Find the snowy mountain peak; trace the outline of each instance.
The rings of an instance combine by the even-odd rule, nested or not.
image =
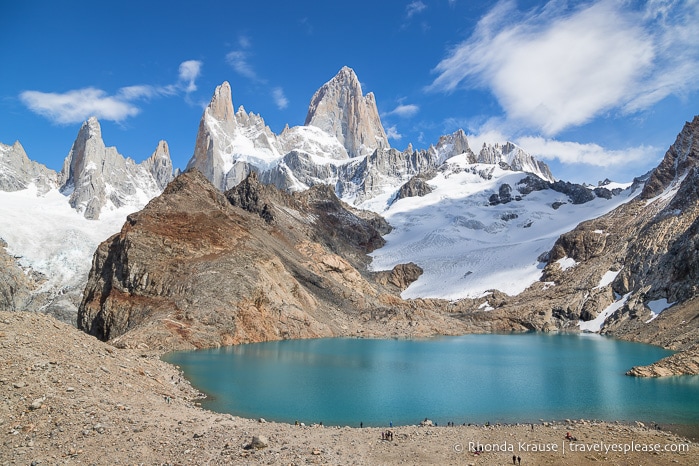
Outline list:
[[[445,135],[441,136],[435,148],[437,155],[438,163],[442,163],[449,158],[461,154],[468,154],[470,163],[476,163],[476,158],[469,146],[465,132],[461,128],[455,132],[449,135]]]
[[[227,81],[216,88],[210,103],[203,113],[196,139],[194,153],[186,169],[195,168],[202,172],[216,187],[224,191],[238,184],[254,168],[263,170],[270,168],[282,157],[280,146],[276,136],[265,123],[261,116],[251,113],[246,113],[242,105],[236,114],[233,109],[230,86]]]
[[[0,191],[17,191],[26,189],[30,184],[34,184],[37,188],[37,193],[42,194],[56,186],[57,182],[57,175],[55,171],[51,170],[39,163],[30,160],[20,142],[18,140],[11,146],[0,143]]]
[[[547,181],[554,182],[555,180],[548,166],[543,162],[537,160],[514,143],[508,141],[503,144],[496,143],[491,145],[484,143],[482,148],[478,155],[477,159],[477,163],[499,164],[503,163],[510,167],[512,170],[528,172],[534,174]]]
[[[167,146],[164,140],[151,158],[138,166],[133,160],[124,158],[114,147],[106,147],[102,139],[101,127],[96,117],[90,117],[82,126],[65,161],[59,178],[61,192],[68,196],[70,205],[89,219],[98,219],[103,209],[114,210],[125,206],[142,207],[150,199],[161,192],[163,187],[172,177],[172,167]]]
[[[333,78],[322,86],[312,97],[304,126],[315,126],[336,137],[346,149],[350,157],[367,156],[375,150],[389,147],[387,136],[379,118],[378,111],[373,93],[364,96],[358,79],[354,71],[348,67],[343,67]]]

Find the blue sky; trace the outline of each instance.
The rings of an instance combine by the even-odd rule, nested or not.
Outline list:
[[[326,2],[316,1],[138,1],[0,1],[0,63],[4,64],[0,81],[0,143],[20,141],[31,158],[59,170],[83,121],[93,114],[101,120],[104,142],[139,162],[149,156],[162,138],[168,142],[175,166],[183,168],[192,155],[199,119],[216,86],[227,80],[232,85],[233,105],[261,115],[274,132],[303,123],[312,94],[344,66],[355,69],[365,93],[373,92],[392,146],[425,148],[461,127],[470,135],[471,147],[477,152],[482,142],[513,141],[549,164],[556,178],[594,183],[606,177],[625,182],[657,165],[683,125],[699,112],[699,2],[690,0],[508,1],[435,0]]]

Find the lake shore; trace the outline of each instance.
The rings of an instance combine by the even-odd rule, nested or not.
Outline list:
[[[650,426],[607,422],[580,421],[510,425],[435,427],[410,426],[361,428],[357,427],[301,426],[247,419],[207,411],[198,406],[200,394],[186,381],[175,367],[160,360],[157,354],[137,350],[117,349],[43,314],[2,312],[0,316],[0,386],[3,394],[0,406],[0,426],[5,434],[0,444],[0,464],[390,464],[512,464],[512,457],[520,456],[523,464],[669,464],[690,465],[699,463],[699,445],[669,430],[658,430]],[[392,430],[392,440],[382,440],[382,432]],[[480,445],[484,451],[477,455],[470,451]],[[577,438],[575,442],[565,439],[566,432]],[[260,449],[250,445],[255,437],[259,442]]]

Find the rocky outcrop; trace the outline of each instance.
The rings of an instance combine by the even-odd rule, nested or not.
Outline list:
[[[151,174],[159,191],[162,192],[170,181],[174,178],[173,173],[174,173],[168,145],[166,141],[160,140],[156,149],[149,158],[145,160],[142,164],[146,171]]]
[[[384,149],[389,147],[388,140],[380,120],[373,93],[369,93],[364,97],[358,78],[352,69],[348,67],[343,67],[336,76],[322,86],[312,97],[304,125],[309,125],[317,127],[329,134],[334,135],[346,149],[349,157],[367,156],[377,149]]]
[[[331,187],[320,186],[293,195],[259,183],[254,174],[224,195],[196,170],[190,170],[171,182],[161,196],[151,201],[144,210],[129,217],[121,232],[100,245],[94,256],[93,265],[78,316],[78,328],[117,345],[135,345],[141,342],[155,342],[167,349],[203,347],[286,338],[300,338],[355,334],[391,320],[391,332],[403,328],[432,334],[437,327],[444,333],[466,330],[467,324],[402,301],[371,278],[364,265],[368,259],[366,253],[382,244],[381,231],[389,228],[377,215],[353,211],[336,198]],[[409,279],[411,273],[407,270],[397,278],[399,284]],[[380,334],[377,327],[371,333]]]
[[[432,192],[432,189],[429,185],[426,180],[430,179],[434,175],[429,173],[428,173],[413,176],[408,182],[401,186],[392,202],[395,202],[401,199],[411,197],[421,197]]]
[[[626,373],[626,375],[640,377],[664,377],[682,375],[699,375],[699,345],[695,345],[690,349],[662,359],[648,366],[635,366]]]
[[[103,141],[100,124],[95,117],[91,117],[82,126],[60,173],[59,180],[61,192],[68,196],[70,205],[89,219],[98,219],[104,208],[113,209],[129,205],[142,205],[145,199],[149,199],[160,193],[163,187],[172,177],[172,166],[166,144],[161,142],[151,158],[141,164],[137,164],[130,158],[125,158],[113,147],[106,147]]]
[[[29,277],[22,269],[14,258],[8,254],[6,250],[7,244],[0,237],[0,311],[27,310],[28,304],[32,298],[32,293],[36,286],[36,282]]]
[[[405,264],[398,264],[390,271],[377,272],[377,281],[384,285],[390,284],[396,287],[400,291],[404,290],[420,276],[423,272],[422,268],[413,262]]]
[[[677,183],[687,173],[690,168],[697,166],[697,159],[699,152],[699,114],[691,122],[687,122],[677,137],[675,143],[669,148],[660,164],[655,169],[651,171],[650,175],[644,186],[641,196],[642,199],[650,199],[660,194],[672,185]]]
[[[35,185],[40,195],[57,186],[57,180],[58,176],[56,172],[35,161],[30,160],[20,142],[18,140],[11,146],[0,143],[0,191],[17,191],[27,189],[31,183]]]

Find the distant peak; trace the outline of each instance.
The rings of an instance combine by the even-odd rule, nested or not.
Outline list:
[[[84,122],[79,133],[85,134],[87,135],[101,138],[101,126],[96,116],[90,116],[88,120]]]
[[[219,120],[226,120],[230,118],[234,115],[231,93],[231,89],[230,84],[225,80],[221,85],[217,86],[208,107],[210,114]]]
[[[170,158],[169,147],[166,141],[164,140],[160,140],[157,146],[155,153],[157,157]]]

